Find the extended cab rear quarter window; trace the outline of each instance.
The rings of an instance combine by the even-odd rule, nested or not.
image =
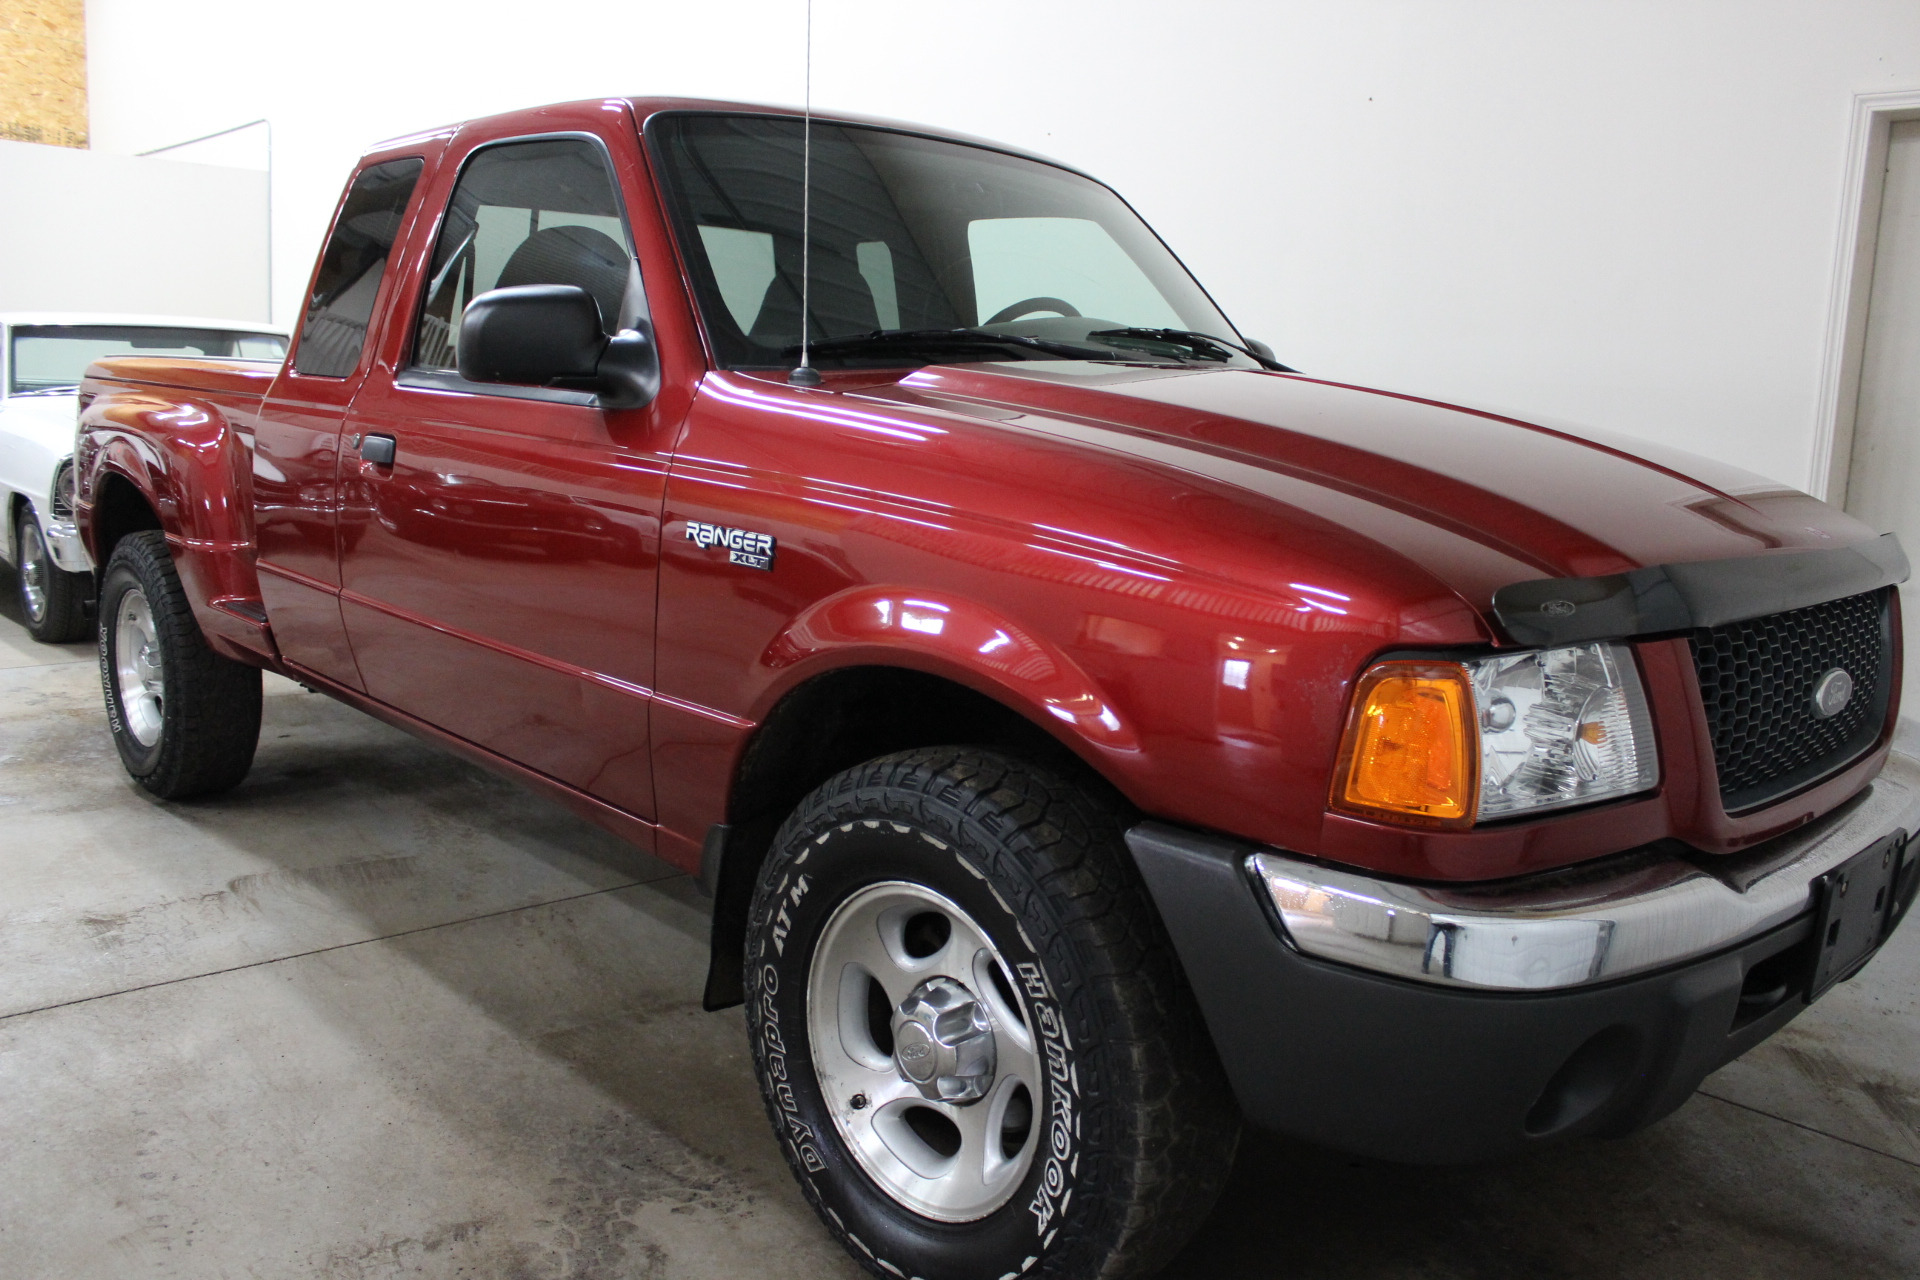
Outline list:
[[[425,164],[420,158],[402,158],[365,169],[352,184],[322,258],[300,336],[293,367],[301,374],[326,377],[347,377],[358,366],[379,287],[403,223],[405,209]]]

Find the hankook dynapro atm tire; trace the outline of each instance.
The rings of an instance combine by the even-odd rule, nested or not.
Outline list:
[[[1123,809],[1049,771],[985,750],[946,746],[887,755],[834,776],[805,799],[777,833],[754,893],[745,952],[747,1012],[754,1062],[773,1125],[804,1193],[826,1224],[874,1274],[938,1280],[997,1280],[1004,1275],[1117,1279],[1156,1272],[1204,1218],[1228,1175],[1240,1121],[1194,1001],[1125,846]]]
[[[151,794],[170,800],[217,793],[237,785],[249,771],[258,740],[262,707],[261,670],[219,655],[209,647],[195,619],[161,531],[143,531],[127,535],[116,545],[104,573],[98,612],[98,644],[103,690],[114,743],[129,774]]]

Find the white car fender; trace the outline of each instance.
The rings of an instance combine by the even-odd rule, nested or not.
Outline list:
[[[0,544],[9,563],[18,563],[13,514],[16,509],[16,497],[25,499],[39,520],[54,562],[69,572],[88,571],[92,566],[70,521],[53,520],[53,484],[61,465],[73,458],[77,411],[76,395],[15,395],[0,402],[0,496],[4,496],[4,534],[0,534]]]

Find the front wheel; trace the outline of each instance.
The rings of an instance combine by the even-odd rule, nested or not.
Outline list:
[[[109,723],[117,750],[129,774],[145,789],[164,799],[181,799],[228,790],[247,776],[257,744],[262,710],[261,671],[216,653],[206,643],[175,570],[163,534],[145,530],[127,535],[116,545],[103,578],[98,611],[99,660]]]
[[[1055,774],[983,750],[944,747],[887,756],[833,777],[802,804],[777,835],[755,895],[745,952],[750,1040],[768,1111],[803,1190],[831,1231],[876,1275],[966,1280],[1024,1276],[1119,1278],[1148,1274],[1163,1264],[1204,1217],[1226,1178],[1238,1130],[1237,1113],[1169,943],[1122,844],[1123,823],[1113,809]]]
[[[29,633],[40,643],[57,644],[85,639],[89,628],[86,610],[91,594],[91,575],[64,571],[53,559],[34,511],[22,504],[17,512],[14,544],[17,550],[19,604]]]

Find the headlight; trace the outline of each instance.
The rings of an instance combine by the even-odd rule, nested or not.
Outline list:
[[[1594,643],[1512,655],[1498,655],[1464,664],[1471,675],[1479,719],[1480,781],[1477,815],[1482,820],[1615,798],[1650,789],[1658,782],[1658,766],[1650,718],[1630,650],[1617,644]]]
[[[1632,795],[1657,785],[1658,767],[1650,717],[1628,648],[1605,642],[1497,655],[1463,662],[1391,661],[1373,665],[1358,684],[1335,778],[1333,802],[1339,808],[1455,827]]]
[[[50,503],[52,518],[60,520],[71,520],[74,512],[76,483],[76,475],[73,459],[68,459],[60,464],[52,488]]]

